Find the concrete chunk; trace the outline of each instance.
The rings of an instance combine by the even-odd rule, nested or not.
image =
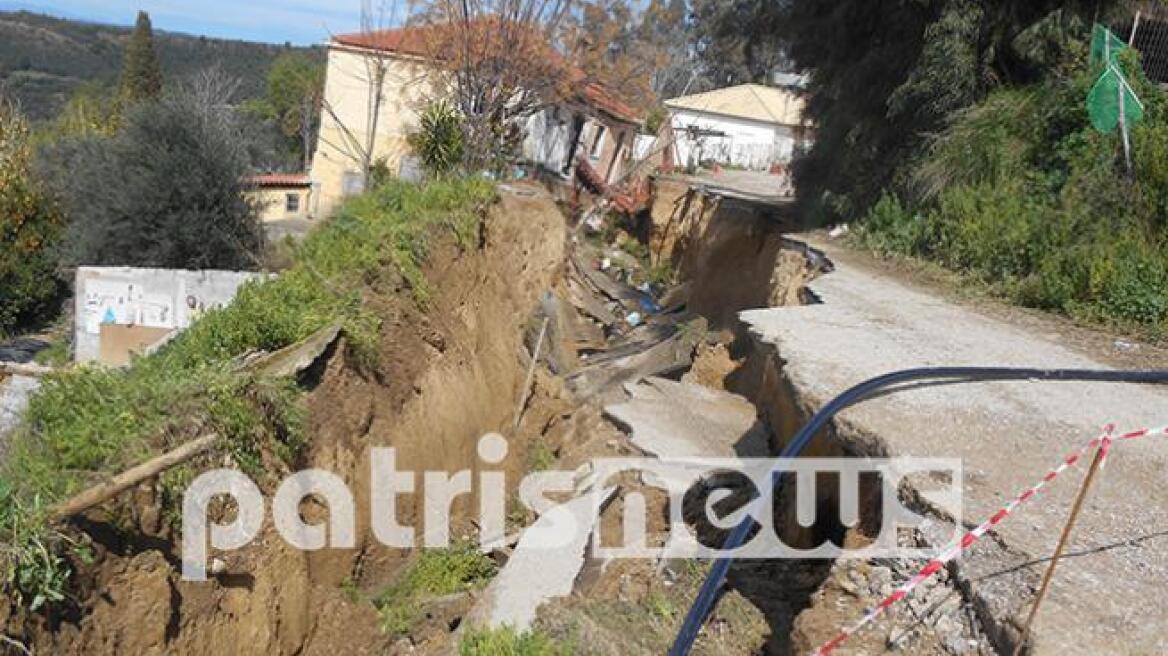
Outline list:
[[[464,625],[494,628],[510,626],[521,632],[529,629],[535,620],[539,607],[549,600],[571,594],[577,577],[585,562],[585,553],[602,508],[616,492],[616,488],[608,488],[577,497],[548,511],[524,532],[506,565],[489,585],[480,600],[467,616]]]
[[[630,430],[633,445],[662,459],[700,457],[762,457],[767,455],[767,431],[757,419],[754,406],[741,396],[699,385],[652,377],[638,383],[624,386],[631,397],[628,401],[605,406],[605,415]]]

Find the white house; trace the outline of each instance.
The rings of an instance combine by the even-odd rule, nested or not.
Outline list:
[[[796,152],[807,147],[812,137],[812,130],[804,116],[804,102],[795,90],[753,84],[746,84],[667,100],[665,104],[670,113],[669,127],[672,133],[674,164],[687,167],[709,161],[756,170],[765,170],[788,164]]]

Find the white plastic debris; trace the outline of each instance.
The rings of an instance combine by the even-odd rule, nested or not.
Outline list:
[[[828,234],[829,238],[835,239],[845,235],[849,233],[849,228],[848,224],[841,224],[831,229]]]

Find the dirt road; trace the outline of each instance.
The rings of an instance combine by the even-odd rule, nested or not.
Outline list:
[[[978,311],[940,295],[912,288],[833,243],[812,237],[809,245],[824,250],[837,268],[809,285],[822,304],[748,311],[741,314],[760,348],[771,348],[782,361],[782,372],[802,401],[816,408],[851,385],[880,374],[913,367],[950,365],[1061,368],[1109,368],[1108,364],[1064,343],[1059,334]],[[1168,424],[1168,389],[1111,384],[1017,382],[1011,383],[945,385],[911,389],[857,405],[840,415],[838,432],[855,452],[887,449],[890,454],[962,458],[964,463],[964,512],[967,523],[982,521],[1113,421],[1123,430]],[[1063,564],[1034,629],[1035,654],[1161,653],[1168,651],[1168,640],[1163,631],[1163,610],[1168,604],[1168,492],[1164,485],[1168,439],[1158,438],[1118,445],[1087,502]],[[1070,473],[999,526],[996,540],[987,540],[958,563],[959,578],[969,587],[989,632],[1010,635],[1027,610],[1033,590],[1058,537],[1085,465]]]

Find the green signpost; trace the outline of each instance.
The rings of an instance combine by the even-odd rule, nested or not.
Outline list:
[[[1119,64],[1119,53],[1129,46],[1103,26],[1096,24],[1093,30],[1090,54],[1091,65],[1104,68],[1088,94],[1087,103],[1089,116],[1093,127],[1100,132],[1107,134],[1119,129],[1121,133],[1127,170],[1131,173],[1132,167],[1130,136],[1130,127],[1144,118],[1144,106],[1125,77]]]

